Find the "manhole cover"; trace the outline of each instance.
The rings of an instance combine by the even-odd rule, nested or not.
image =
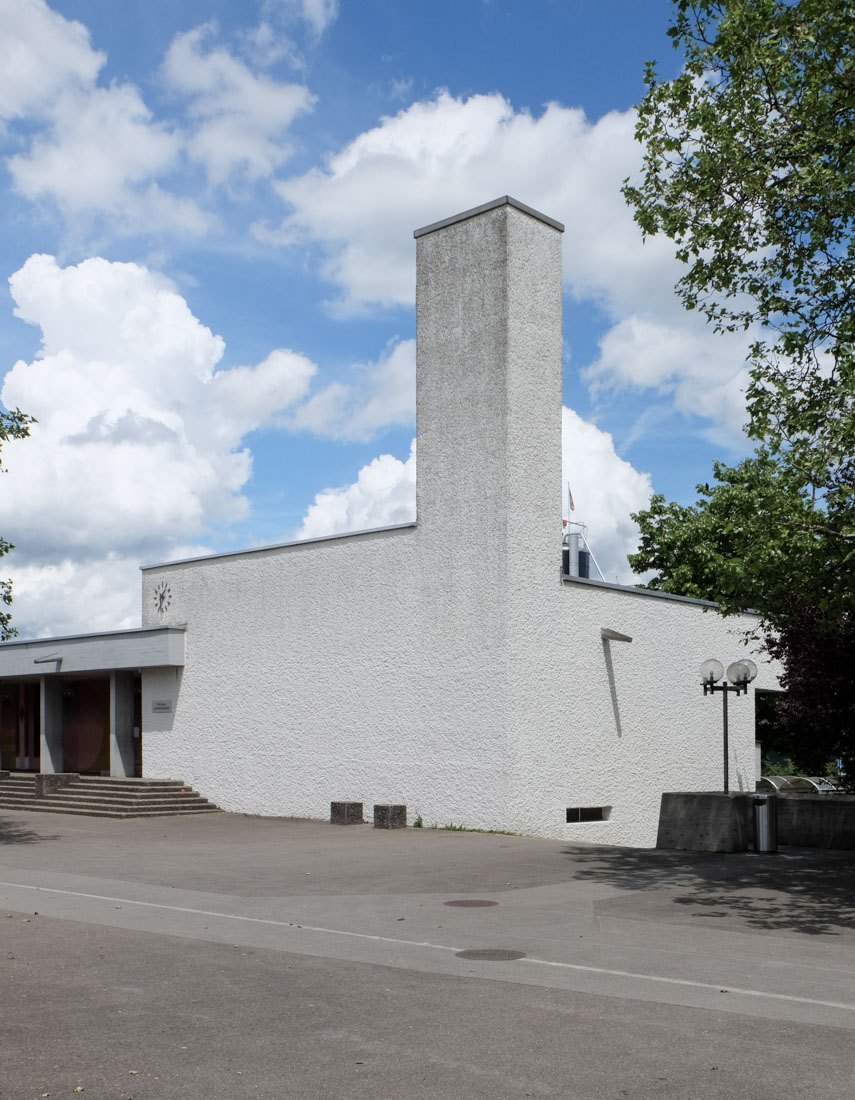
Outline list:
[[[482,899],[460,899],[447,901],[442,904],[452,907],[488,907],[497,905],[498,901]]]
[[[509,949],[493,948],[486,948],[484,949],[468,949],[456,952],[457,957],[478,961],[511,961],[521,959],[527,956],[524,952]]]

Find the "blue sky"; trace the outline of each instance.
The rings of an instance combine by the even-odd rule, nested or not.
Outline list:
[[[12,61],[0,71],[0,246],[11,293],[0,302],[0,397],[39,417],[30,441],[6,446],[0,529],[17,547],[6,563],[16,586],[15,620],[23,636],[131,626],[138,622],[138,563],[398,522],[413,509],[413,229],[508,192],[565,223],[565,474],[608,578],[631,579],[624,560],[636,537],[628,515],[656,491],[687,502],[715,456],[731,460],[743,451],[742,362],[750,334],[720,340],[680,309],[670,289],[679,272],[667,241],[641,241],[618,190],[639,163],[632,108],[643,92],[643,62],[657,58],[662,74],[675,75],[680,61],[665,34],[671,5],[663,0],[531,0],[527,2],[356,0],[0,0],[0,36]]]

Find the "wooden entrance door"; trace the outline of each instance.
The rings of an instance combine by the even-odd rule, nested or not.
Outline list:
[[[40,691],[38,682],[9,682],[0,687],[0,767],[10,770],[39,772],[40,768]]]

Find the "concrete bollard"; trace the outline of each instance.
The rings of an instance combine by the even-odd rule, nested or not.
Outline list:
[[[339,801],[334,801],[330,803],[330,823],[340,825],[363,824],[363,803],[359,802]]]
[[[374,827],[388,829],[407,828],[407,805],[391,804],[375,804],[373,808],[374,814]]]

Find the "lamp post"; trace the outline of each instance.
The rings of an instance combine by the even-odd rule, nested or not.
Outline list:
[[[729,683],[717,684],[725,674],[724,668],[718,660],[710,659],[703,662],[700,668],[704,696],[718,692],[722,692],[723,706],[723,763],[724,791],[729,792],[728,737],[728,695],[732,692],[738,696],[747,693],[749,683],[754,680],[757,674],[757,666],[750,659],[743,659],[732,663],[728,666],[726,675]]]

